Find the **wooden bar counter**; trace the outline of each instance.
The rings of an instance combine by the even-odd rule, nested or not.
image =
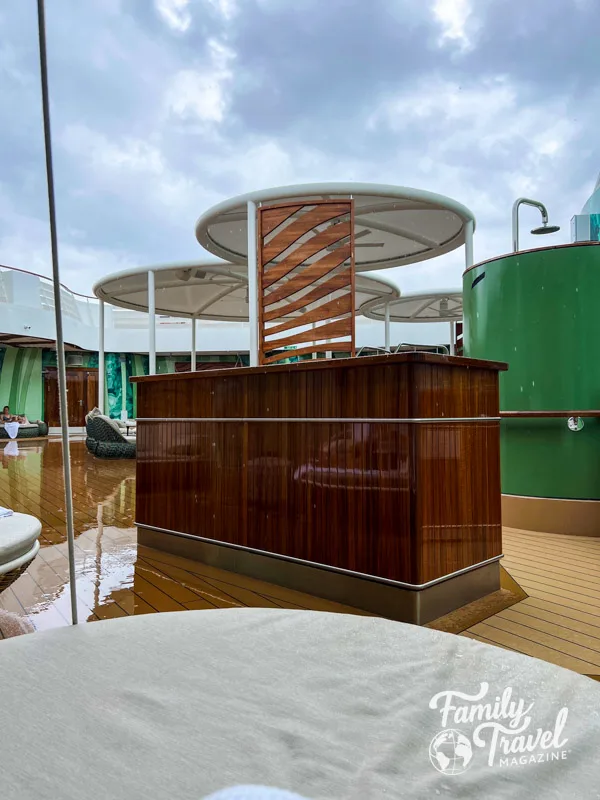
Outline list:
[[[498,374],[505,364],[421,353],[310,361],[284,365],[138,377],[137,475],[137,520],[140,542],[398,619],[423,623],[499,588],[499,559],[501,555],[501,491],[500,486]]]

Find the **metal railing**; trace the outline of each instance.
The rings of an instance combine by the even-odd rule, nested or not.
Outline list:
[[[600,418],[600,410],[532,410],[528,411],[500,411],[500,418],[566,418],[577,417]]]

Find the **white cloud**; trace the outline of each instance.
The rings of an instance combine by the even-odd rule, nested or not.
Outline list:
[[[586,123],[579,115],[576,121],[569,112],[568,100],[561,94],[532,103],[530,88],[503,76],[492,79],[471,80],[467,86],[432,76],[407,90],[386,99],[369,119],[369,128],[380,136],[392,131],[399,141],[397,163],[402,165],[402,177],[393,181],[432,190],[455,198],[474,211],[478,220],[476,239],[476,261],[510,250],[510,208],[516,197],[525,195],[539,198],[548,204],[551,219],[562,226],[561,232],[551,240],[557,244],[569,240],[568,220],[581,204],[585,194],[580,188],[568,198],[556,187],[566,185],[573,170],[572,156]],[[457,284],[464,266],[463,253],[456,252],[433,262],[399,270],[395,277],[405,289],[415,289],[430,285]],[[390,156],[390,166],[396,160]],[[529,243],[524,231],[524,243]]]
[[[120,173],[128,180],[126,173],[150,173],[158,176],[163,172],[164,166],[162,156],[159,149],[147,141],[131,137],[125,137],[120,140],[109,138],[80,123],[66,126],[61,138],[62,145],[70,154],[78,156],[87,162],[99,176],[103,174]]]
[[[218,199],[213,192],[205,190],[189,172],[185,174],[171,167],[161,149],[160,140],[148,141],[133,137],[108,137],[83,125],[73,125],[66,128],[60,140],[63,147],[78,165],[80,177],[79,185],[72,189],[72,196],[97,194],[103,192],[117,198],[121,204],[139,209],[137,213],[150,214],[164,223],[192,231],[194,219],[206,205],[212,204]]]
[[[433,13],[436,20],[442,28],[442,34],[440,40],[441,45],[445,44],[448,40],[459,45],[464,50],[469,49],[472,43],[467,32],[467,23],[472,12],[471,0],[434,0],[433,5]]]
[[[21,213],[16,209],[7,191],[0,184],[0,226],[7,232],[0,236],[0,250],[4,264],[50,277],[52,273],[49,226],[48,220]],[[61,282],[74,291],[84,294],[90,294],[93,283],[104,275],[136,266],[140,263],[132,252],[124,253],[115,248],[99,248],[85,243],[85,235],[80,231],[59,229],[59,257]]]
[[[202,171],[216,182],[224,179],[235,184],[234,192],[239,193],[276,186],[308,182],[359,180],[364,177],[364,164],[342,156],[333,161],[328,154],[295,141],[264,137],[252,137],[229,143],[209,159],[200,161]],[[384,181],[388,171],[387,166],[370,165],[370,177],[375,181]]]
[[[194,118],[204,122],[221,123],[224,117],[227,106],[227,101],[222,81],[212,73],[204,74],[196,70],[180,70],[174,77],[167,94],[167,106],[170,112],[184,119]]]
[[[427,151],[428,157],[454,151],[476,151],[485,156],[504,156],[511,148],[519,150],[520,158],[530,156],[536,160],[559,157],[578,132],[578,125],[565,117],[563,97],[546,104],[534,105],[522,101],[517,87],[504,76],[492,79],[484,79],[467,87],[446,80],[429,78],[413,89],[386,100],[369,118],[368,127],[374,131],[382,126],[397,133],[417,128],[426,129],[432,134]]]
[[[473,83],[465,88],[454,82],[429,76],[417,86],[387,99],[369,120],[369,125],[374,128],[380,122],[385,120],[394,131],[411,126],[416,121],[423,121],[434,118],[440,121],[463,122],[481,119],[484,125],[490,115],[496,115],[514,107],[516,96],[514,88],[504,79],[500,78]]]
[[[205,69],[184,69],[175,74],[166,93],[165,104],[169,112],[184,119],[194,119],[204,123],[218,124],[223,121],[228,105],[227,89],[233,78],[231,63],[235,58],[235,53],[220,41],[213,39],[209,41],[209,63]]]
[[[163,20],[171,29],[180,33],[184,33],[189,29],[192,19],[189,9],[190,0],[155,0],[155,6],[156,10]]]
[[[235,16],[239,9],[238,10],[237,0],[209,0],[210,4],[227,20],[231,20]]]

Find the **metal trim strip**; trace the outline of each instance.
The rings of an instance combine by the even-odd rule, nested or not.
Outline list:
[[[385,418],[325,417],[315,418],[311,417],[301,418],[273,417],[200,417],[145,418],[137,418],[137,422],[147,423],[152,422],[226,422],[249,423],[266,423],[284,422],[291,423],[344,423],[427,424],[499,422],[501,417],[475,417],[453,418],[442,417],[436,418]]]
[[[222,546],[232,549],[268,556],[273,558],[329,571],[344,575],[368,580],[414,591],[421,591],[477,569],[496,562],[503,558],[503,554],[491,558],[420,585],[402,582],[319,563],[249,547],[237,544],[194,535],[141,523],[135,522],[136,527],[194,540]]]

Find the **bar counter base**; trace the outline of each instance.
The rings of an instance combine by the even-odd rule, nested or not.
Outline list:
[[[502,494],[502,522],[504,526],[522,530],[589,537],[600,537],[600,501],[522,496]]]
[[[242,548],[234,547],[180,533],[138,525],[138,543],[142,545],[200,562],[213,567],[236,573],[349,606],[401,622],[424,625],[461,607],[500,589],[500,572],[499,559],[479,565],[429,586],[411,588],[321,566],[306,564]]]

